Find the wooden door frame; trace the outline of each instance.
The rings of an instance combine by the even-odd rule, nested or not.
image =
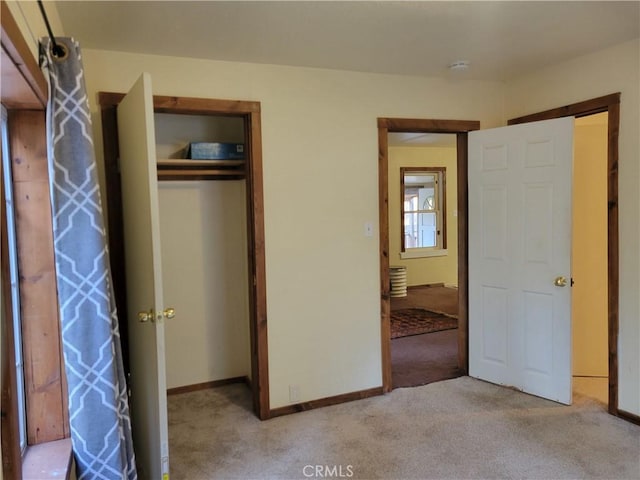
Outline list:
[[[468,201],[467,178],[468,152],[467,131],[479,129],[479,125],[469,126],[472,122],[461,122],[460,131],[456,131],[457,121],[419,120],[378,118],[379,169],[380,255],[382,358],[383,389],[386,393],[392,390],[390,348],[389,245],[388,216],[388,132],[457,133],[458,179],[458,245],[459,317],[458,355],[459,367],[468,372],[468,274],[467,270],[468,254]],[[511,119],[508,125],[572,116],[581,117],[608,111],[607,184],[608,210],[607,228],[608,248],[607,254],[608,266],[608,349],[609,353],[608,370],[608,411],[612,414],[640,424],[640,416],[618,409],[618,348],[619,326],[619,275],[618,164],[619,156],[618,143],[621,96],[619,92],[584,101]]]
[[[389,195],[388,180],[389,159],[388,150],[388,132],[395,132],[456,134],[457,159],[458,259],[458,366],[464,373],[468,373],[468,193],[468,132],[480,129],[480,121],[420,119],[394,118],[378,118],[378,138],[379,156],[378,161],[379,197],[380,254],[381,326],[382,368],[382,387],[385,394],[392,390],[390,319],[389,247],[389,214],[388,199]]]
[[[625,418],[636,423],[640,423],[640,417],[618,409],[618,347],[619,325],[619,238],[618,215],[619,202],[618,195],[618,162],[619,158],[618,141],[620,114],[620,92],[524,116],[510,119],[507,125],[512,125],[536,121],[572,116],[577,118],[608,111],[607,183],[607,192],[608,210],[607,229],[608,249],[607,253],[608,271],[608,384],[608,410],[611,414]]]
[[[259,102],[206,99],[185,97],[153,96],[155,113],[164,113],[202,115],[217,115],[243,117],[245,124],[245,141],[248,151],[246,168],[247,202],[247,237],[248,243],[251,364],[251,386],[254,412],[262,420],[270,418],[268,360],[264,215],[261,129],[261,108]],[[105,175],[107,198],[109,245],[118,314],[126,366],[128,359],[128,343],[126,313],[126,282],[124,264],[121,187],[118,160],[117,106],[124,97],[123,93],[99,92],[98,99],[101,110]]]

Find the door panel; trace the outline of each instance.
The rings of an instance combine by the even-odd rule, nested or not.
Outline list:
[[[564,403],[571,403],[571,194],[573,147],[573,117],[469,133],[469,375],[496,383],[512,386],[527,392]],[[556,286],[553,281],[558,277],[566,277],[567,286]]]
[[[168,478],[168,436],[164,344],[164,332],[162,320],[163,302],[158,198],[153,110],[150,76],[144,73],[118,106],[118,125],[126,267],[130,363],[131,415],[134,446],[139,476],[143,479]],[[139,312],[146,312],[150,315],[145,322],[139,321]]]
[[[488,186],[483,189],[481,193],[481,214],[484,221],[482,226],[483,248],[483,255],[486,260],[498,262],[503,265],[506,260],[507,234],[507,194],[505,186]]]
[[[497,368],[502,367],[506,367],[508,363],[508,339],[507,335],[508,331],[508,325],[507,316],[508,308],[507,289],[487,286],[483,287],[483,309],[481,318],[483,322],[481,328],[482,334],[482,356],[483,360],[494,364]]]

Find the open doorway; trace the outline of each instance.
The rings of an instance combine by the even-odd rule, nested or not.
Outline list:
[[[456,133],[457,150],[458,210],[458,310],[459,321],[458,332],[458,364],[464,371],[468,371],[468,199],[467,183],[468,173],[468,131],[479,129],[479,122],[380,118],[378,122],[379,166],[380,258],[381,298],[381,324],[383,389],[386,393],[393,389],[392,382],[390,332],[389,237],[388,211],[389,207],[388,176],[388,132]],[[607,129],[606,177],[607,189],[606,204],[607,208],[606,247],[607,271],[607,319],[608,387],[607,404],[610,413],[626,418],[633,419],[632,415],[618,409],[618,364],[617,360],[618,338],[619,257],[618,250],[618,201],[617,186],[618,138],[620,93],[601,97],[509,120],[508,125],[569,116],[584,117],[603,112],[608,112]]]
[[[619,276],[618,215],[618,138],[620,115],[620,92],[608,95],[568,105],[515,118],[509,120],[508,125],[572,116],[578,119],[600,113],[607,113],[606,128],[607,135],[606,156],[606,204],[607,208],[606,229],[607,290],[606,295],[608,358],[607,366],[608,374],[607,382],[608,392],[606,399],[609,413],[638,422],[636,417],[618,409],[618,353],[619,317]],[[577,375],[574,369],[573,376]]]
[[[457,175],[456,134],[389,132],[388,137],[389,246],[391,280],[390,308],[392,388],[412,387],[458,377],[464,374],[458,365],[458,327],[457,200]]]
[[[444,134],[451,134],[455,135],[456,205],[457,214],[456,218],[457,274],[457,329],[455,334],[457,345],[456,351],[458,368],[462,374],[466,373],[468,368],[467,316],[468,304],[468,277],[467,273],[468,253],[467,242],[468,236],[467,213],[467,135],[469,131],[480,129],[480,124],[476,121],[378,118],[379,167],[379,200],[380,246],[381,312],[381,322],[383,391],[388,392],[393,389],[393,383],[391,351],[391,293],[390,270],[392,259],[390,255],[390,230],[389,219],[390,203],[389,180],[389,133]],[[399,190],[396,199],[400,203]]]
[[[608,113],[602,112],[584,117],[576,118],[574,132],[572,267],[572,275],[575,281],[572,291],[572,370],[574,395],[585,396],[596,400],[606,405],[608,400],[608,383],[607,298],[608,294],[607,275],[607,137]]]

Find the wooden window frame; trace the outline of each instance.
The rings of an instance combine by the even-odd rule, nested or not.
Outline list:
[[[25,363],[25,383],[27,434],[27,445],[33,445],[69,437],[67,393],[60,335],[48,175],[45,112],[48,95],[47,83],[6,3],[1,3],[2,103],[8,111],[9,140],[17,218],[16,233],[20,275],[20,291],[23,325],[22,333]],[[18,440],[17,403],[14,398],[16,385],[15,379],[5,367],[15,363],[15,352],[9,334],[13,327],[10,321],[11,305],[5,301],[3,323],[5,331],[2,348],[3,362],[2,393],[2,448],[3,474],[5,478],[22,478],[22,459]],[[6,214],[2,200],[2,251],[5,256],[7,241],[5,234]],[[3,273],[3,291],[7,300],[8,277]],[[3,257],[3,269],[8,267]]]
[[[404,207],[405,181],[404,182],[405,173],[409,172],[420,173],[426,172],[430,173],[433,172],[438,174],[441,183],[438,187],[439,197],[441,198],[439,212],[440,210],[440,221],[439,225],[441,234],[440,246],[430,247],[415,247],[411,249],[416,250],[422,248],[428,249],[431,251],[445,251],[447,248],[447,229],[446,178],[446,167],[400,167],[400,211],[401,229],[400,233],[401,239],[401,252],[406,252],[405,238],[404,229],[405,231],[404,216],[405,212]],[[424,258],[426,258],[430,255],[425,255]]]
[[[13,307],[11,291],[8,251],[7,220],[4,183],[4,169],[0,169],[0,180],[2,187],[0,188],[1,230],[2,293],[3,306],[2,327],[3,332],[2,341],[2,393],[1,397],[2,413],[1,438],[2,452],[2,470],[5,478],[22,478],[21,464],[20,437],[18,415],[17,383],[15,365],[15,352],[13,320]]]

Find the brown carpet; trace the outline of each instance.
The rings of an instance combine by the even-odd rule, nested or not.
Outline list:
[[[458,367],[457,328],[428,334],[417,335],[394,339],[391,343],[392,382],[393,388],[413,387],[459,377],[463,374]]]
[[[392,382],[393,388],[418,386],[458,377],[463,374],[458,368],[458,349],[457,338],[458,330],[456,328],[438,332],[391,339]],[[440,286],[423,286],[409,288],[407,297],[391,298],[391,314],[400,310],[412,308],[425,309],[438,312],[442,312],[448,316],[457,317],[458,309],[458,293],[457,289]]]
[[[435,332],[457,328],[457,318],[445,315],[422,308],[409,308],[405,309],[397,310],[391,312],[391,337],[392,339]]]

